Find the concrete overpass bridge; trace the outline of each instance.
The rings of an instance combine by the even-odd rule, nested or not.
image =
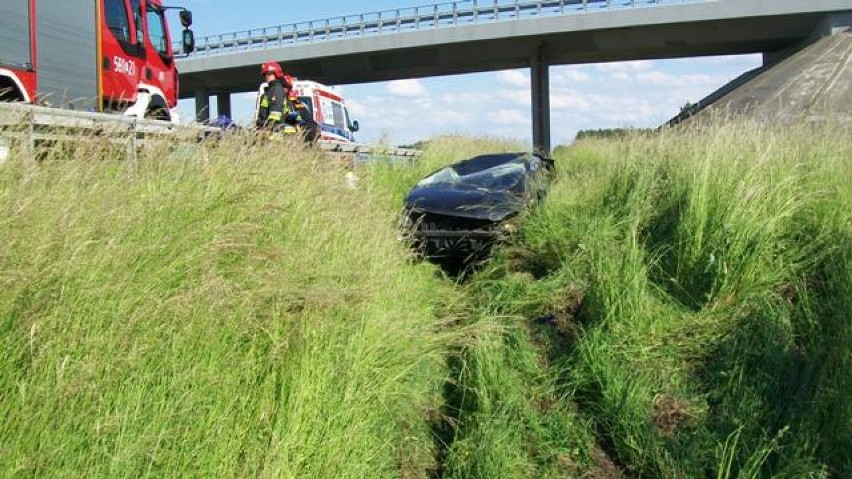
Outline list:
[[[295,76],[338,85],[529,67],[531,71],[533,142],[539,148],[550,150],[549,66],[556,65],[733,54],[763,53],[766,61],[775,61],[811,39],[835,33],[852,25],[852,0],[467,0],[394,10],[345,16],[329,19],[276,26],[199,38],[197,52],[178,61],[182,98],[195,98],[198,121],[208,119],[209,96],[216,95],[220,113],[230,113],[230,94],[257,90],[259,65],[266,61],[278,60]]]

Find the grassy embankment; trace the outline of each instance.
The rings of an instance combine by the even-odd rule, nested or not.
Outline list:
[[[852,347],[852,165],[852,141],[832,131],[763,131],[745,125],[604,142],[586,141],[557,155],[558,176],[543,207],[529,215],[516,241],[464,286],[437,278],[433,267],[411,263],[395,240],[394,221],[403,194],[425,171],[477,152],[513,149],[511,144],[455,139],[436,140],[416,168],[381,167],[364,170],[360,191],[345,190],[341,174],[313,152],[291,153],[227,143],[192,161],[148,157],[137,163],[120,162],[102,148],[73,153],[97,161],[68,162],[65,153],[32,171],[15,162],[0,168],[0,282],[0,338],[4,352],[0,368],[0,476],[395,477],[844,477],[852,473]]]
[[[97,144],[55,154],[34,170],[14,160],[0,169],[0,392],[0,477],[386,477],[428,469],[434,462],[434,444],[425,411],[440,407],[449,311],[441,309],[452,288],[435,277],[432,267],[408,263],[391,219],[396,210],[363,192],[345,189],[342,174],[319,152],[301,151],[300,145],[244,146],[238,138],[204,154],[187,150],[170,159],[168,150],[153,151],[136,163],[119,160],[121,154]]]
[[[512,477],[783,478],[852,477],[852,138],[841,130],[796,128],[768,131],[754,125],[740,124],[687,132],[669,131],[657,136],[583,142],[557,155],[558,177],[544,206],[529,216],[518,238],[465,287],[473,322],[500,325],[500,333],[482,334],[462,348],[457,361],[459,427],[444,462],[450,477]]]

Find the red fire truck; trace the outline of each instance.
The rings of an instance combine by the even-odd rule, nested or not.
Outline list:
[[[166,15],[167,10],[178,9],[183,27],[182,39],[184,54],[194,50],[194,36],[189,28],[192,22],[191,12],[182,8],[166,7],[158,0],[0,0],[0,101],[16,101],[86,111],[115,112],[131,116],[178,121],[173,109],[177,106],[178,78]]]

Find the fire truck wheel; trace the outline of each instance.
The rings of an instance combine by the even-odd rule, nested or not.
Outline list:
[[[168,109],[161,107],[152,107],[145,113],[145,119],[159,120],[170,121],[170,115]]]
[[[170,121],[170,113],[166,103],[159,95],[152,95],[146,109],[146,112],[144,116],[145,119],[159,120]]]

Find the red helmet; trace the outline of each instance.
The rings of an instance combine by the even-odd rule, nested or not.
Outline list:
[[[261,70],[261,74],[264,75],[268,73],[273,73],[277,79],[281,79],[285,77],[282,69],[280,65],[276,62],[269,61],[263,64]]]

